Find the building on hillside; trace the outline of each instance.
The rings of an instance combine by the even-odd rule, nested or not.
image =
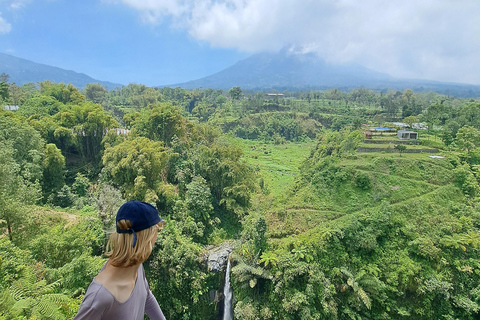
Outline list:
[[[413,129],[426,130],[428,130],[428,126],[423,123],[413,123],[412,126]]]
[[[116,135],[127,135],[131,132],[130,131],[129,129],[117,128],[112,128],[114,129],[109,129],[115,131],[116,133]]]
[[[428,126],[423,123],[412,123],[411,128],[413,129],[428,130]],[[395,127],[405,128],[410,127],[410,125],[406,123],[400,122],[393,122],[393,125],[397,126]]]
[[[20,108],[19,107],[18,105],[5,105],[4,108],[4,110],[9,111],[16,111]]]
[[[401,130],[400,129],[397,133],[399,139],[404,140],[418,140],[418,133],[413,131]]]
[[[265,96],[266,99],[282,99],[284,98],[284,94],[280,93],[266,93]]]

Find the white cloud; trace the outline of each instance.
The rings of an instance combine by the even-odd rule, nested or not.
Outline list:
[[[16,11],[23,8],[29,3],[34,0],[0,0],[0,8],[9,11]],[[6,20],[2,17],[0,12],[0,34],[5,34],[9,33],[12,29],[12,25]]]
[[[24,8],[27,4],[31,2],[33,0],[8,0],[5,2],[9,3],[9,8],[13,10],[16,10]]]
[[[0,16],[0,34],[5,34],[10,32],[11,30],[11,24],[9,23]]]
[[[476,0],[363,0],[166,0],[108,0],[122,3],[139,11],[146,23],[160,24],[167,16],[175,27],[184,28],[193,38],[207,42],[214,46],[233,48],[250,52],[279,49],[287,44],[296,44],[315,52],[330,62],[357,61],[372,68],[399,76],[429,78],[445,81],[455,81],[480,83],[480,24],[477,19],[480,14],[480,1]]]

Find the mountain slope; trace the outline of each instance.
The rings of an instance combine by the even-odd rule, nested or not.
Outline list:
[[[0,73],[7,73],[10,77],[8,82],[15,83],[20,86],[26,83],[33,82],[33,83],[48,80],[54,82],[59,82],[70,83],[79,88],[83,88],[87,83],[99,83],[110,89],[121,86],[122,85],[105,81],[100,81],[92,78],[82,73],[77,73],[77,72],[34,62],[9,55],[8,54],[0,53]]]
[[[238,62],[232,66],[210,76],[184,83],[171,85],[173,87],[178,86],[189,89],[198,88],[212,88],[229,89],[235,86],[239,86],[244,89],[261,90],[293,90],[326,89],[330,88],[347,89],[362,87],[380,90],[386,89],[393,90],[403,90],[408,88],[418,91],[435,91],[447,94],[469,97],[480,95],[480,86],[440,82],[424,80],[398,79],[353,63],[340,65],[333,65],[327,63],[312,53],[304,54],[291,53],[287,50],[283,50],[278,53],[260,53]]]

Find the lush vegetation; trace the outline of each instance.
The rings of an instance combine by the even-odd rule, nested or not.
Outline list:
[[[133,83],[109,92],[99,84],[89,84],[82,92],[70,85],[46,82],[16,86],[5,75],[0,78],[0,98],[3,105],[19,105],[18,111],[0,111],[0,319],[70,319],[75,315],[86,288],[106,260],[101,256],[118,207],[125,201],[133,198],[154,203],[167,223],[145,268],[153,291],[168,319],[216,319],[220,297],[223,274],[209,272],[204,260],[207,248],[234,239],[232,282],[235,296],[234,315],[239,319],[477,319],[480,312],[480,209],[478,205],[480,173],[480,102],[430,93],[381,92],[359,89],[347,93],[336,90],[285,93],[272,99],[259,92],[243,92],[239,86],[226,91],[209,89],[188,91],[180,88],[151,88]],[[356,150],[366,145],[361,128],[380,125],[393,127],[400,121],[412,126],[420,121],[429,125],[429,130],[419,130],[421,146],[397,143],[396,136],[374,137],[380,148],[396,148],[394,153],[381,152],[361,153]],[[424,153],[410,153],[419,148],[437,148],[444,159],[430,158]]]

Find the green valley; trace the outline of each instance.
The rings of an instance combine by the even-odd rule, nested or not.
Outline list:
[[[223,311],[225,265],[218,273],[207,268],[208,252],[223,245],[231,246],[231,283],[234,296],[233,309],[234,319],[478,319],[480,311],[480,100],[456,98],[431,92],[375,92],[367,89],[284,92],[281,98],[235,87],[228,91],[207,89],[155,88],[132,84],[110,91],[98,84],[88,84],[83,90],[61,83],[44,82],[20,86],[2,81],[2,106],[18,103],[18,110],[0,110],[0,319],[71,319],[76,313],[88,285],[106,260],[103,255],[108,235],[115,229],[114,217],[120,205],[133,198],[154,204],[167,224],[159,235],[152,256],[143,264],[151,289],[168,319],[218,319]],[[396,132],[403,129],[417,133],[419,140],[401,140]]]

